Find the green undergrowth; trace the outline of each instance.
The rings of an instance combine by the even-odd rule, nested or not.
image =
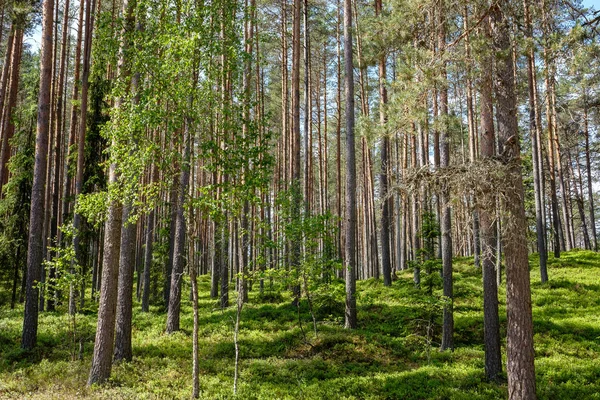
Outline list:
[[[358,306],[359,328],[354,331],[343,330],[343,313],[328,301],[325,312],[318,312],[318,332],[315,336],[307,302],[301,302],[299,323],[298,309],[291,305],[289,294],[266,291],[261,297],[255,289],[243,311],[239,337],[240,353],[240,376],[237,399],[498,399],[506,397],[506,385],[486,382],[484,372],[481,272],[472,265],[472,258],[455,259],[455,352],[439,352],[441,302],[439,288],[431,294],[413,288],[411,271],[402,272],[389,289],[376,279],[358,283]],[[172,335],[164,335],[165,312],[154,306],[149,313],[141,313],[139,304],[135,304],[133,336],[134,360],[114,365],[111,380],[105,386],[88,388],[86,382],[91,360],[96,317],[93,305],[76,319],[77,335],[73,340],[72,320],[63,312],[40,314],[39,347],[27,354],[19,349],[23,309],[0,308],[0,398],[188,399],[191,392],[191,351],[192,319],[191,304],[185,295],[182,310],[182,331]],[[537,256],[531,256],[532,297],[535,335],[537,390],[541,399],[600,399],[600,254],[573,250],[549,261],[549,283],[540,284]],[[203,399],[233,399],[234,352],[233,333],[234,307],[221,311],[209,296],[209,278],[200,278],[200,381]],[[505,288],[502,284],[500,291],[502,336],[506,333]]]

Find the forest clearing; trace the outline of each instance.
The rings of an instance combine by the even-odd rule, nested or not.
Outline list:
[[[600,75],[600,12],[591,0],[5,0],[0,5],[0,398],[262,398],[505,399],[514,400],[599,398],[599,327]]]
[[[299,314],[288,298],[261,297],[252,294],[242,313],[240,331],[240,370],[238,399],[499,399],[507,396],[506,382],[499,384],[486,382],[484,368],[481,272],[473,267],[471,258],[455,259],[455,349],[453,353],[439,351],[440,313],[430,300],[440,294],[437,289],[430,298],[412,285],[412,277],[406,271],[389,287],[373,279],[359,283],[358,315],[360,323],[354,332],[342,329],[343,305],[339,297],[334,305],[323,300],[317,311],[318,322],[315,338],[307,303],[302,301]],[[0,367],[0,398],[29,399],[95,399],[188,399],[192,389],[192,322],[190,301],[183,301],[181,331],[173,335],[164,334],[165,311],[153,306],[150,313],[141,313],[139,303],[134,305],[133,360],[114,365],[111,381],[104,387],[85,388],[93,344],[96,313],[93,306],[77,317],[77,337],[84,338],[83,361],[70,361],[73,353],[79,358],[79,345],[72,343],[69,316],[61,312],[48,313],[41,320],[38,349],[30,355],[19,349],[22,309],[0,311],[0,351],[3,357]],[[600,272],[600,254],[573,250],[549,261],[549,270],[554,279],[542,285],[536,273],[536,258],[532,257],[532,290],[538,394],[540,399],[600,399],[600,289],[598,279]],[[233,308],[222,311],[209,295],[210,282],[204,276],[200,281],[200,384],[202,399],[231,399],[234,371]],[[505,305],[501,301],[501,332],[506,330]],[[432,331],[428,336],[429,312],[433,312]],[[343,283],[339,281],[332,284],[343,292]],[[186,280],[183,292],[188,293],[190,284]],[[500,285],[500,295],[504,296],[504,285]]]

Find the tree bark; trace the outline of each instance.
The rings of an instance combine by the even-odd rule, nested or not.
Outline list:
[[[95,1],[86,0],[85,23],[85,37],[83,55],[83,64],[81,88],[81,114],[79,126],[78,144],[77,151],[77,169],[75,183],[75,205],[78,198],[83,192],[84,169],[85,149],[85,138],[87,126],[87,110],[89,82],[90,65],[92,38],[94,18],[93,10],[95,7]],[[81,216],[78,212],[75,212],[73,218],[73,227],[74,231],[73,240],[73,244],[75,255],[75,260],[79,265],[83,265],[84,261],[81,253],[80,244]],[[70,292],[69,311],[72,315],[75,311],[75,292],[72,286]],[[75,267],[73,264],[70,269],[75,272]]]
[[[17,103],[17,97],[19,85],[19,75],[22,53],[23,38],[24,32],[21,27],[17,27],[14,37],[14,43],[12,47],[12,55],[10,65],[10,84],[8,89],[8,97],[2,122],[2,140],[0,152],[0,194],[4,185],[8,180],[8,162],[11,151],[10,141],[14,134],[14,128],[13,113]]]
[[[1,78],[0,79],[0,119],[2,123],[0,127],[3,126],[4,116],[4,107],[6,96],[8,92],[9,82],[9,78],[11,63],[11,59],[13,52],[14,43],[16,27],[13,21],[9,29],[9,35],[7,40]]]
[[[49,141],[50,100],[52,77],[52,50],[53,42],[54,0],[44,0],[42,22],[42,38],[40,74],[40,87],[38,100],[37,127],[35,158],[31,199],[30,223],[27,262],[26,297],[21,348],[29,350],[35,347],[37,339],[38,317],[38,305],[39,290],[36,284],[40,281],[43,253],[42,242],[44,214],[44,190],[46,183],[47,164]]]
[[[453,334],[454,330],[453,307],[452,245],[452,240],[451,209],[449,205],[449,188],[447,184],[443,184],[440,196],[442,210],[441,223],[441,230],[442,238],[441,242],[443,273],[443,293],[447,300],[444,306],[443,315],[443,326],[441,350],[454,350]],[[443,60],[442,69],[442,80],[441,87],[439,91],[439,98],[440,116],[442,120],[442,129],[440,137],[440,168],[448,168],[450,163],[450,144],[448,120],[448,92],[447,81],[446,62]],[[438,49],[441,58],[445,57],[446,37],[446,26],[444,0],[440,2],[439,18]]]
[[[596,227],[594,202],[592,178],[590,155],[590,138],[588,116],[587,97],[584,109],[584,122],[585,144],[586,167],[587,177],[587,187],[589,208],[593,247],[596,252],[598,251],[598,243]]]
[[[116,330],[114,356],[114,361],[119,361],[123,360],[130,361],[132,358],[132,345],[131,341],[132,327],[132,308],[133,284],[135,261],[135,248],[137,229],[136,223],[128,221],[132,208],[130,204],[123,207],[123,225],[121,231],[121,237],[117,299]]]
[[[357,326],[356,293],[356,255],[355,251],[356,235],[356,175],[355,152],[355,136],[354,128],[355,122],[354,99],[353,43],[352,32],[352,0],[344,0],[344,45],[345,79],[346,113],[345,112],[346,134],[346,222],[345,260],[344,264],[346,272],[345,328],[354,330]]]
[[[542,169],[542,161],[538,150],[539,142],[541,139],[541,131],[538,124],[537,95],[537,87],[535,73],[535,56],[533,44],[531,42],[527,53],[528,71],[529,105],[529,125],[532,144],[532,158],[534,181],[534,189],[536,221],[537,246],[540,259],[540,263],[541,283],[548,281],[547,264],[546,235],[546,229],[543,210],[544,206],[543,187],[542,176],[540,172]],[[533,34],[532,23],[530,13],[529,0],[524,0],[524,12],[527,38],[533,41]]]
[[[119,199],[115,198],[114,194],[109,197],[108,216],[105,226],[104,255],[102,266],[101,287],[98,314],[98,319],[91,370],[88,380],[88,385],[104,383],[110,377],[115,333],[115,323],[117,300],[122,222],[123,218],[123,208]],[[126,53],[130,45],[127,35],[133,28],[134,21],[133,12],[135,8],[135,0],[123,0],[123,12],[125,23],[121,34],[117,72],[118,79],[126,80],[129,76],[129,67]],[[109,166],[109,186],[116,184],[118,178],[114,159]],[[116,109],[121,107],[122,98],[118,98],[115,104]]]
[[[192,351],[192,381],[193,383],[192,398],[199,398],[200,394],[199,369],[199,346],[198,342],[199,332],[199,319],[198,298],[197,275],[195,266],[190,267],[190,278],[192,289],[193,324]]]
[[[517,110],[512,59],[508,55],[511,48],[508,20],[502,11],[508,9],[509,1],[505,0],[492,7],[492,29],[497,62],[495,92],[497,103],[498,136],[501,144],[504,164],[507,169],[508,191],[504,194],[507,200],[504,205],[506,210],[504,225],[505,234],[504,239],[506,267],[507,317],[507,366],[509,399],[531,400],[536,398],[533,337],[533,326],[531,306],[531,297],[526,234],[526,223],[517,118]]]
[[[389,153],[390,143],[388,135],[384,133],[384,135],[381,140],[381,170],[379,178],[380,188],[380,195],[383,203],[381,221],[381,228],[380,232],[381,238],[381,256],[383,281],[385,286],[390,286],[392,282],[392,273],[390,251],[391,244],[390,235],[390,231],[392,204],[392,197],[388,198],[389,182]],[[386,72],[386,54],[381,54],[379,61],[379,78],[380,112],[380,123],[384,128],[384,132],[387,119],[385,107],[387,103]],[[376,15],[381,15],[382,9],[382,0],[375,0],[375,7]]]
[[[499,381],[502,369],[500,330],[498,303],[498,286],[495,261],[497,242],[497,227],[494,221],[496,217],[496,196],[486,191],[479,196],[485,205],[479,208],[481,235],[483,245],[482,258],[483,288],[485,366],[486,378],[491,381]],[[495,154],[495,138],[493,112],[493,58],[488,56],[482,63],[482,74],[480,86],[481,120],[481,131],[480,152],[482,159],[491,160]],[[490,33],[489,18],[485,18],[483,27],[485,36],[490,40]]]
[[[181,288],[183,272],[185,261],[185,244],[186,222],[184,212],[184,206],[187,194],[190,177],[190,166],[191,138],[190,129],[191,119],[186,116],[185,126],[183,135],[184,145],[184,151],[180,179],[177,206],[177,211],[175,229],[175,238],[173,260],[173,270],[171,276],[169,304],[166,327],[166,333],[172,333],[180,329],[180,316]]]

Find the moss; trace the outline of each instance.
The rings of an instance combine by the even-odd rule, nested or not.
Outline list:
[[[244,307],[240,333],[240,377],[238,398],[249,399],[497,399],[506,397],[506,386],[485,382],[484,371],[481,276],[468,257],[455,261],[455,352],[438,352],[441,316],[430,312],[437,309],[423,292],[413,289],[411,271],[402,272],[390,288],[374,280],[358,283],[359,329],[351,332],[343,329],[338,308],[344,298],[335,293],[325,298],[323,307],[334,304],[333,310],[318,314],[318,337],[314,337],[308,305],[303,301],[300,308],[300,326],[297,308],[290,305],[289,294],[260,299],[257,290],[250,294],[250,303]],[[133,330],[133,361],[115,364],[110,382],[102,387],[85,387],[92,352],[95,324],[95,307],[91,306],[85,314],[77,316],[77,338],[83,342],[83,361],[76,360],[80,345],[72,340],[72,322],[64,312],[42,313],[40,317],[39,345],[33,353],[19,350],[22,310],[0,309],[0,398],[123,399],[189,398],[191,390],[191,342],[192,320],[191,306],[187,298],[182,303],[182,331],[172,335],[164,335],[165,314],[155,307],[148,313],[142,313],[138,304],[134,305]],[[536,256],[531,256],[532,297],[535,337],[537,386],[540,399],[600,398],[600,336],[600,254],[574,250],[549,261],[550,282],[540,284]],[[232,325],[235,309],[218,310],[209,296],[209,280],[200,278],[200,373],[203,398],[232,399],[234,351]],[[500,286],[501,328],[504,336],[506,325],[504,304],[505,288]]]

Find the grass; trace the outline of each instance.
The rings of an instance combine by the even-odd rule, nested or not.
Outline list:
[[[240,333],[241,373],[237,399],[498,399],[507,397],[506,385],[486,382],[483,370],[481,274],[472,265],[472,258],[455,259],[455,349],[454,353],[438,351],[439,317],[434,319],[432,339],[428,341],[429,310],[439,310],[439,304],[412,287],[411,272],[403,272],[390,289],[374,279],[358,283],[359,329],[350,332],[343,329],[339,312],[327,316],[319,322],[318,337],[314,337],[307,305],[302,303],[302,330],[299,325],[297,311],[286,297],[275,303],[260,302],[255,292],[244,309]],[[165,315],[157,306],[144,314],[135,306],[133,336],[134,361],[113,366],[112,379],[105,386],[88,388],[86,382],[91,360],[96,316],[94,310],[77,317],[78,329],[83,338],[83,360],[71,361],[72,348],[68,316],[63,313],[41,313],[38,346],[34,352],[26,353],[19,349],[23,309],[0,308],[0,398],[53,399],[168,399],[189,398],[191,391],[191,341],[192,321],[191,304],[185,299],[182,310],[182,331],[172,335],[164,335]],[[600,254],[573,250],[549,261],[550,283],[540,284],[536,256],[531,256],[537,387],[540,399],[600,399]],[[200,368],[202,396],[208,399],[232,399],[234,349],[232,327],[233,307],[222,312],[209,297],[209,279],[202,276],[200,284]],[[506,330],[503,285],[500,290],[502,336]]]

